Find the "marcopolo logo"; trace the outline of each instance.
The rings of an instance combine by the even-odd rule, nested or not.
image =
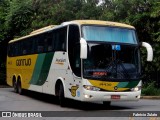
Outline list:
[[[66,59],[56,59],[55,65],[56,64],[64,65],[64,64],[66,61]]]
[[[31,64],[31,59],[29,58],[27,59],[17,59],[16,62],[16,66],[30,66]]]

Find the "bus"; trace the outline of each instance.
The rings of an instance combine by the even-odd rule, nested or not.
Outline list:
[[[7,84],[13,86],[15,93],[23,94],[24,90],[29,90],[53,95],[58,97],[61,106],[65,106],[66,98],[87,102],[103,102],[104,105],[110,105],[112,101],[136,101],[140,99],[142,83],[140,78],[141,72],[140,50],[141,46],[146,48],[147,52],[147,61],[152,61],[153,57],[153,51],[151,45],[145,42],[139,42],[137,36],[135,28],[133,26],[121,23],[96,20],[74,20],[72,21],[64,22],[59,25],[53,25],[34,31],[28,35],[17,39],[12,40],[8,43],[7,66]]]

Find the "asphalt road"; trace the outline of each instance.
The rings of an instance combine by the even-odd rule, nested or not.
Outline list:
[[[66,107],[60,107],[59,104],[58,100],[56,97],[48,95],[38,93],[29,91],[25,92],[25,95],[21,95],[14,93],[13,88],[0,88],[0,111],[38,111],[51,111],[57,114],[57,118],[55,115],[54,119],[60,120],[65,118],[65,120],[77,120],[81,119],[82,120],[86,118],[86,117],[83,117],[84,113],[90,113],[88,114],[92,116],[88,116],[87,119],[92,120],[97,120],[97,116],[99,120],[106,120],[107,116],[102,113],[104,113],[110,115],[110,120],[113,120],[118,118],[121,119],[123,118],[116,117],[114,118],[115,117],[109,114],[113,114],[116,112],[121,113],[122,115],[127,113],[128,111],[141,114],[143,112],[148,111],[146,112],[151,111],[152,115],[154,112],[152,111],[159,111],[158,114],[160,114],[160,100],[154,100],[142,99],[137,102],[112,102],[111,106],[112,107],[108,108],[101,103],[82,103],[77,101],[69,100],[66,101],[67,103]],[[130,117],[125,117],[125,119],[135,120],[139,119],[139,117],[133,118],[132,116]],[[46,118],[35,118],[35,119],[39,120],[53,119],[53,118],[50,117],[48,118],[44,117]],[[72,114],[73,112],[73,116],[66,117],[62,115],[66,114]],[[146,120],[146,118],[149,120],[153,117],[142,117],[141,115],[142,119]],[[160,120],[160,118],[154,117],[155,118],[151,120]],[[55,112],[57,111],[66,111],[57,113]],[[76,117],[76,113],[79,116],[83,116],[81,117]],[[101,114],[99,113],[101,113],[103,117],[99,117]],[[2,119],[1,117],[0,120]],[[12,118],[7,118],[10,119]]]

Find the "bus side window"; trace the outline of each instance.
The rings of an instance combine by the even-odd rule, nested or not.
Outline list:
[[[34,52],[34,45],[33,47],[34,43],[33,38],[28,38],[28,40],[26,42],[26,48],[27,46],[26,51],[27,53],[25,54],[33,54]]]
[[[67,27],[63,27],[65,28],[62,28],[55,30],[54,43],[56,52],[57,51],[66,51],[66,45],[67,31]]]
[[[33,54],[37,54],[38,52],[38,38],[39,37],[36,36],[32,37],[33,45]]]
[[[29,38],[20,42],[21,51],[21,55],[33,54],[33,39],[31,38]]]
[[[25,41],[22,41],[20,47],[21,45],[21,53],[19,54],[25,55],[29,52],[26,51],[28,50],[27,45],[27,40],[23,40]]]
[[[52,41],[53,37],[53,36],[51,32],[49,33],[47,33],[45,34],[44,47],[45,52],[49,52],[53,51],[53,39]]]
[[[52,38],[48,38],[48,44],[47,51],[49,52],[53,51],[53,46],[52,43],[53,45],[52,41],[53,43]]]
[[[42,53],[44,49],[42,45],[41,47],[40,44],[37,48],[38,53]]]
[[[37,47],[37,51],[38,53],[42,53],[45,52],[44,47],[45,35],[44,34],[40,34],[42,35],[38,35],[40,36],[36,38],[38,39],[36,39],[38,44]]]
[[[20,46],[20,42],[16,42],[15,44],[14,42],[14,56],[17,56],[21,54]]]

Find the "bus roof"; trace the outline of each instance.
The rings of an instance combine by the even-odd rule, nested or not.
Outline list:
[[[33,34],[31,35],[43,32],[48,30],[58,25],[49,25],[51,26],[44,27],[37,30],[32,31],[30,34]]]
[[[86,25],[102,25],[119,27],[126,28],[135,29],[133,26],[121,23],[108,21],[94,20],[74,20],[72,21],[64,22],[60,25],[52,25],[45,27],[39,29],[31,32],[29,35],[25,36],[15,39],[12,40],[8,43],[10,43],[21,40],[22,39],[24,39],[38,34],[43,33],[47,31],[49,31],[55,28],[56,28],[67,25],[71,24]]]
[[[49,26],[38,29],[33,31],[28,35],[15,39],[12,40],[8,43],[10,43],[21,40],[22,39],[24,39],[38,34],[46,32],[52,29],[58,25],[49,25]]]
[[[103,25],[112,26],[126,28],[136,29],[132,26],[127,24],[115,22],[108,21],[94,20],[76,20],[68,22],[61,23],[65,25],[65,23],[67,24],[76,23],[82,25]]]

